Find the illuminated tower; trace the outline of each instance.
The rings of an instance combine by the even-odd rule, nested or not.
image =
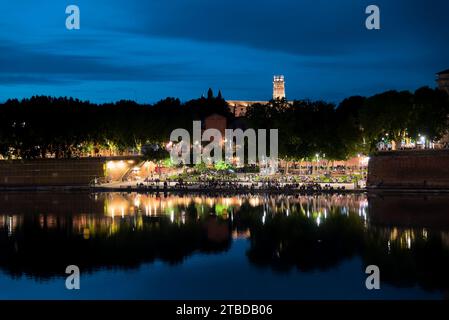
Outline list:
[[[285,98],[285,85],[284,76],[282,75],[275,75],[273,79],[273,98],[274,100],[278,99],[282,99]]]

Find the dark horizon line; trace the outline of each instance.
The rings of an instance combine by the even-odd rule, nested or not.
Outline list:
[[[158,100],[154,102],[139,102],[133,99],[127,99],[125,98],[113,101],[103,102],[93,102],[90,100],[82,99],[71,96],[56,96],[41,94],[37,94],[22,98],[7,98],[6,100],[0,101],[0,104],[4,104],[11,100],[18,100],[19,102],[28,99],[28,100],[35,97],[42,97],[58,99],[62,98],[69,99],[77,100],[83,103],[87,103],[99,105],[114,104],[124,101],[133,102],[139,105],[154,105],[161,101],[168,99],[177,99],[183,104],[190,101],[199,99],[203,98],[207,99],[203,93],[200,97],[183,100],[180,98],[173,96],[167,96]],[[390,89],[375,93],[371,95],[349,95],[342,99],[338,103],[323,99],[313,99],[309,98],[297,99],[291,99],[285,98],[286,101],[320,101],[332,104],[338,104],[348,98],[353,97],[371,97],[383,93],[391,91],[404,92],[404,91],[412,93],[421,88],[429,88],[433,90],[438,89],[438,86],[432,87],[428,85],[423,85],[414,90],[408,89],[402,90]],[[226,102],[231,101],[241,101],[266,102],[273,101],[273,98],[267,99],[256,100],[240,99],[226,99],[224,96],[223,98]],[[214,96],[215,98],[218,96]]]

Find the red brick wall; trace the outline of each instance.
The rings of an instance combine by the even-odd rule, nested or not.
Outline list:
[[[205,130],[210,129],[216,129],[220,131],[223,138],[225,137],[225,130],[227,125],[227,121],[225,117],[217,114],[213,114],[205,118],[205,123],[204,128]]]
[[[449,150],[418,150],[416,151],[407,151],[385,152],[379,154],[371,157],[368,167],[368,176],[367,187],[390,188],[449,188]]]
[[[103,177],[105,170],[105,158],[85,158],[81,159],[50,159],[28,160],[0,160],[0,186],[50,186],[67,185],[71,186],[78,185],[88,185],[94,178]]]

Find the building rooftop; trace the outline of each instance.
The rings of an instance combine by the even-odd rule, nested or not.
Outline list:
[[[436,74],[438,75],[445,74],[449,74],[449,69],[446,70],[442,71],[441,71]]]

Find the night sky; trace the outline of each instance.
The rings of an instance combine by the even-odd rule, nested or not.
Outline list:
[[[389,89],[412,90],[424,85],[435,87],[435,73],[449,67],[449,0],[376,0],[368,1],[346,0],[261,0],[255,1],[233,0],[70,0],[15,1],[0,0],[0,101],[37,95],[70,96],[96,102],[106,102],[127,99],[150,103],[173,95],[184,100],[198,97],[211,87],[216,91],[221,89],[226,99],[266,100],[271,98],[273,74],[286,75],[286,96],[291,99],[323,99],[334,103],[349,95],[369,95]],[[381,12],[381,30],[366,30],[365,25],[365,7],[370,4],[379,5]],[[65,9],[68,4],[77,4],[81,11],[81,29],[68,31],[65,26],[66,15]]]

